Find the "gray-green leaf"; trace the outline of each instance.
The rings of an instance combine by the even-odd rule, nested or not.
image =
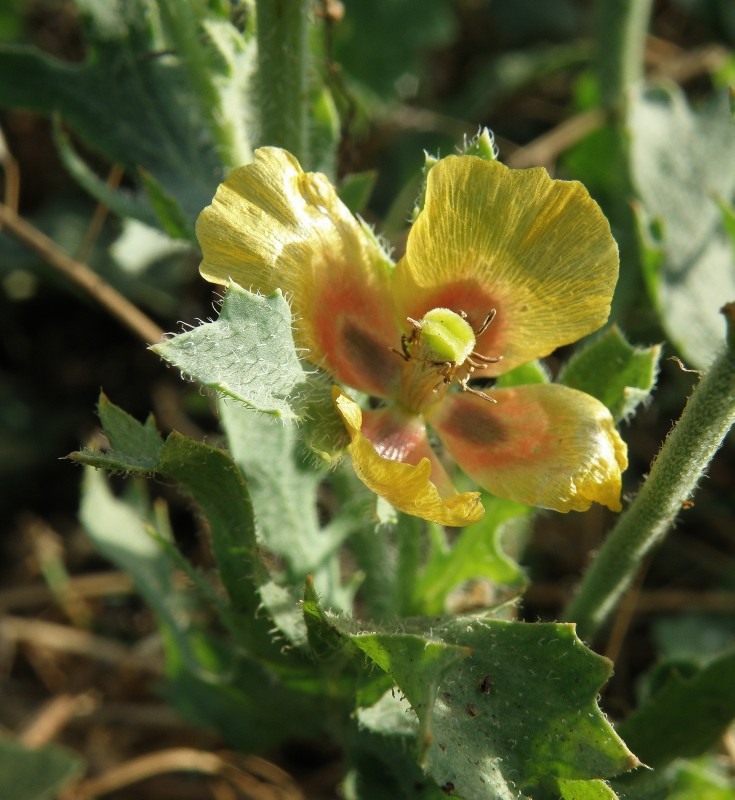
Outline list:
[[[692,110],[678,87],[642,90],[631,99],[629,121],[631,140],[632,179],[639,199],[638,218],[646,281],[653,301],[667,334],[683,356],[699,367],[708,365],[724,341],[724,325],[719,310],[725,301],[735,299],[735,260],[731,243],[725,229],[717,199],[730,204],[735,196],[735,129],[726,92],[719,93],[698,110]]]
[[[291,331],[291,311],[280,290],[267,297],[254,294],[235,284],[230,284],[224,299],[219,317],[216,321],[205,323],[192,330],[179,334],[152,348],[157,353],[180,369],[186,375],[204,385],[239,401],[254,410],[272,415],[284,421],[298,420],[302,414],[301,407],[307,374],[297,353]]]

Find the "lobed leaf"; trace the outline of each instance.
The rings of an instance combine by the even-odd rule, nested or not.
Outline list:
[[[345,648],[347,640],[392,678],[417,715],[416,756],[426,772],[445,793],[467,798],[498,797],[556,800],[561,796],[590,800],[615,797],[601,781],[634,768],[640,763],[614,731],[596,704],[599,689],[611,674],[611,662],[587,649],[576,635],[572,624],[530,624],[469,617],[416,621],[403,632],[355,632],[351,623],[320,610],[316,598],[312,598],[311,625],[335,647]],[[364,709],[358,714],[362,725],[370,725],[371,715]],[[403,723],[394,735],[403,739],[410,734]],[[388,737],[391,729],[383,727],[377,732]],[[386,716],[374,718],[384,724]]]
[[[163,442],[155,429],[152,417],[143,425],[114,405],[103,395],[100,400],[100,419],[114,449],[104,454],[90,449],[72,453],[69,457],[77,463],[119,471],[154,473],[173,480],[197,502],[210,527],[213,554],[222,580],[236,611],[255,619],[260,600],[257,588],[266,582],[268,577],[258,551],[252,507],[246,483],[237,466],[227,453],[209,445],[191,440],[175,432]],[[152,553],[159,550],[150,537],[145,548],[141,537],[130,534],[130,542],[138,542],[134,549]],[[90,526],[95,528],[98,523],[96,511],[85,512]],[[134,555],[124,567],[132,572],[137,568]],[[99,544],[104,553],[107,531],[103,527]],[[263,620],[254,624],[254,629],[263,630],[266,626]],[[162,586],[153,586],[151,595],[163,590]],[[139,451],[144,453],[142,464]]]
[[[571,624],[530,624],[458,617],[432,629],[444,641],[471,648],[473,654],[443,678],[429,724],[432,740],[424,756],[426,768],[439,785],[453,784],[459,797],[512,796],[522,792],[537,800],[557,800],[560,780],[591,781],[613,776],[637,766],[638,762],[606,720],[596,704],[597,693],[611,673],[611,662],[587,649],[577,637]]]
[[[425,614],[441,614],[445,609],[445,604],[450,592],[460,586],[463,582],[475,579],[486,579],[495,584],[520,587],[525,583],[525,576],[519,565],[502,551],[501,542],[502,536],[512,528],[517,530],[530,524],[532,508],[501,498],[482,496],[486,513],[483,519],[461,529],[451,547],[447,546],[443,537],[434,536],[425,568],[415,582],[414,595],[414,608]]]

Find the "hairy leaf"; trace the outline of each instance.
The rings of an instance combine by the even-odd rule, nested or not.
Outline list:
[[[284,421],[294,421],[301,417],[307,375],[295,349],[291,331],[291,311],[280,290],[267,297],[254,294],[232,283],[227,290],[218,319],[173,337],[151,349],[181,369],[183,373],[204,385],[243,403],[251,409],[272,415]]]
[[[612,327],[579,350],[567,363],[559,378],[560,383],[587,393],[595,397],[607,406],[616,421],[630,417],[639,405],[649,397],[656,381],[661,348],[658,344],[648,348],[638,348],[630,345],[616,326]]]

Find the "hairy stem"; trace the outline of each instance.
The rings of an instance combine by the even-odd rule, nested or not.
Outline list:
[[[272,145],[286,148],[308,169],[309,163],[308,127],[309,61],[308,27],[309,19],[309,0],[257,0],[258,81],[259,105],[261,112],[259,139],[261,145]]]
[[[682,506],[694,490],[698,481],[735,420],[735,354],[728,348],[713,364],[691,395],[680,419],[667,438],[652,466],[648,477],[637,496],[615,526],[584,577],[577,593],[565,613],[565,619],[577,622],[580,636],[589,640],[604,622],[637,572],[645,555],[664,537]]]

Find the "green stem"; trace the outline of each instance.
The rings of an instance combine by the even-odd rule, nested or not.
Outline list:
[[[635,575],[644,556],[663,538],[735,421],[735,355],[727,349],[713,364],[691,395],[680,419],[667,438],[639,493],[615,526],[584,577],[577,593],[565,613],[565,619],[577,622],[580,637],[590,640],[604,622]]]
[[[310,54],[308,36],[309,0],[257,0],[258,82],[260,117],[259,144],[283,147],[296,156],[305,168],[309,167],[308,116]]]
[[[248,146],[241,141],[236,120],[222,107],[222,99],[214,81],[214,71],[211,58],[202,37],[202,30],[195,12],[190,4],[181,0],[159,0],[158,4],[162,22],[168,37],[173,44],[184,68],[188,79],[199,100],[199,110],[213,140],[220,160],[226,171],[247,162],[251,156]]]
[[[633,194],[628,135],[626,125],[630,89],[643,78],[644,70],[644,49],[653,0],[599,0],[597,7],[596,61],[600,92],[600,104],[607,117],[608,129],[611,134],[608,154],[610,175],[612,179],[604,209],[613,229],[620,249],[621,261],[632,267],[621,272],[614,299],[613,312],[631,330],[635,321],[628,309],[635,308],[636,299],[642,295],[641,273],[635,224],[629,200]]]
[[[603,108],[616,116],[621,122],[624,118],[625,96],[628,88],[642,78],[643,72],[645,42],[651,10],[652,0],[602,0],[599,5],[598,18],[598,70]]]

